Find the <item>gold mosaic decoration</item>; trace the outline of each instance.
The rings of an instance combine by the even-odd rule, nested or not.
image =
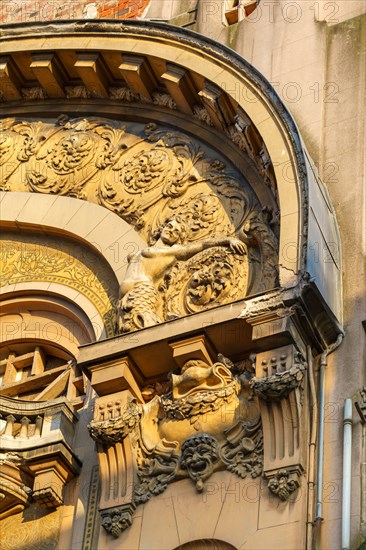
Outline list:
[[[114,333],[114,311],[118,290],[118,284],[111,272],[100,258],[83,245],[66,239],[24,234],[20,236],[14,233],[8,233],[3,235],[0,246],[0,262],[1,268],[0,287],[26,282],[41,282],[58,283],[77,290],[88,299],[96,308],[104,321],[107,335],[111,337]]]

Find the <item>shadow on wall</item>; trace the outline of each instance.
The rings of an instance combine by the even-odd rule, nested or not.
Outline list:
[[[57,547],[61,520],[61,508],[50,511],[40,507],[38,504],[34,503],[22,512],[5,519],[1,520],[0,538],[2,550],[39,550],[52,550]]]

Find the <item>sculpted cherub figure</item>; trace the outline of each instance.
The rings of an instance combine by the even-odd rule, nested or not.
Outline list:
[[[166,220],[156,234],[156,242],[151,246],[132,254],[128,258],[128,264],[125,277],[120,287],[120,298],[118,308],[118,323],[120,332],[127,332],[154,325],[163,322],[157,312],[159,304],[159,295],[157,289],[164,277],[177,261],[185,261],[191,258],[196,254],[206,249],[217,246],[228,246],[233,252],[244,255],[246,251],[245,243],[234,237],[215,238],[184,244],[187,233],[186,225],[183,219],[178,215]]]

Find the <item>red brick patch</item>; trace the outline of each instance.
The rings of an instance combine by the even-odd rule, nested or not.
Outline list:
[[[0,0],[0,23],[5,24],[30,21],[45,21],[61,19],[83,19],[96,18],[123,19],[141,17],[149,4],[151,0],[94,0],[48,0]]]

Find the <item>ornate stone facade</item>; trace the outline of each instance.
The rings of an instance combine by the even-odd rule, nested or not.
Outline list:
[[[336,420],[344,395],[362,387],[357,361],[337,359],[354,353],[349,347],[327,358],[343,341],[340,239],[331,202],[294,122],[272,85],[237,54],[212,40],[156,22],[110,21],[65,21],[9,28],[1,34],[0,85],[1,138],[0,145],[1,206],[4,210],[2,259],[4,266],[0,372],[2,461],[0,485],[0,510],[8,530],[18,527],[15,544],[47,550],[56,546],[75,550],[153,548],[168,550],[184,548],[339,548],[340,512],[338,501],[329,502],[328,484],[340,469],[335,458],[329,459],[329,442],[342,440]],[[275,7],[277,31],[286,38],[299,40],[311,57],[315,40],[326,39],[327,76],[344,69],[344,63],[333,63],[334,41],[326,24],[320,29],[304,20],[298,32],[280,22],[282,0]],[[348,149],[332,145],[328,129],[335,124],[331,101],[317,101],[321,107],[322,160],[338,158]],[[309,115],[309,95],[302,88],[298,105],[285,98],[303,127],[305,140],[315,152],[313,122]],[[252,36],[247,21],[243,44],[234,30],[222,27],[222,14],[218,14],[221,37],[226,33],[262,71],[267,63],[256,47],[246,51]],[[354,423],[354,444],[364,431],[364,391],[353,396],[359,415]],[[347,284],[345,321],[352,334],[349,312],[358,320],[359,296],[351,303]],[[278,34],[264,25],[259,28],[267,49]],[[203,2],[190,3],[190,16],[204,21]],[[333,36],[352,38],[358,25],[354,23],[346,32],[336,24]],[[271,52],[271,79],[281,65],[275,46]],[[28,523],[45,530],[31,536]],[[296,66],[283,73],[299,79]],[[357,94],[353,94],[346,111],[353,110]],[[164,12],[152,0],[152,14]],[[324,180],[327,171],[320,161],[319,169]],[[5,537],[5,548],[12,548],[9,537]]]

